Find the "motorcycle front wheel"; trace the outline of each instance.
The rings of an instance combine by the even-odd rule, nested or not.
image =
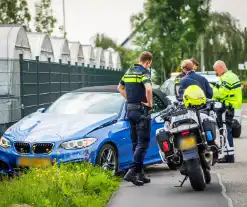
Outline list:
[[[205,189],[206,185],[206,183],[203,170],[199,159],[192,159],[187,161],[188,171],[188,175],[192,188],[196,191],[203,191]]]

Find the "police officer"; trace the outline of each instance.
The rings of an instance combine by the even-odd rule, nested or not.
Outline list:
[[[209,84],[208,80],[204,77],[200,75],[195,73],[194,69],[194,65],[192,61],[189,59],[182,61],[181,66],[186,74],[186,76],[185,77],[181,79],[179,91],[179,98],[182,99],[183,95],[184,92],[187,87],[191,85],[197,85],[203,90],[205,94],[208,99],[211,99],[213,95],[213,91]]]
[[[186,76],[186,73],[182,67],[182,72],[176,77],[174,82],[175,86],[175,94],[177,99],[179,99],[179,90],[181,79]],[[192,61],[193,65],[193,70],[195,70],[195,71],[199,69],[200,66],[198,62],[195,58],[191,58],[190,60]]]
[[[233,163],[235,162],[233,137],[232,134],[232,123],[234,115],[234,109],[241,109],[242,107],[242,90],[240,81],[237,75],[236,75],[231,71],[227,69],[226,65],[223,61],[219,60],[215,62],[213,67],[217,75],[220,76],[220,80],[213,89],[214,94],[213,97],[215,99],[230,107],[230,110],[229,108],[227,109],[226,118],[226,124],[228,133],[227,134],[227,143],[226,148],[224,152],[227,155],[219,162],[224,162]],[[217,120],[221,127],[222,127],[222,123],[220,123],[222,119],[222,114],[218,114],[218,120]]]
[[[124,177],[125,180],[139,186],[150,182],[150,179],[144,175],[143,164],[144,158],[148,149],[150,140],[151,121],[149,113],[152,108],[152,91],[151,74],[148,69],[152,63],[152,54],[149,52],[142,52],[139,58],[139,63],[134,65],[133,67],[129,69],[122,78],[119,84],[118,89],[123,96],[127,99],[127,117],[130,122],[131,139],[132,141],[133,159],[128,171]]]
[[[193,70],[197,71],[200,67],[199,62],[194,58],[189,59],[192,61],[193,65]]]

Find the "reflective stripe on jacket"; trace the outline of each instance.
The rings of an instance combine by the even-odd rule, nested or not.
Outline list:
[[[231,71],[227,71],[221,76],[220,80],[213,89],[213,98],[216,99],[221,102],[226,104],[227,106],[232,105],[233,108],[236,109],[241,109],[242,107],[242,92],[241,83],[237,75],[235,74]]]

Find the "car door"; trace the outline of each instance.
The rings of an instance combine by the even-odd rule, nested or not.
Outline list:
[[[115,130],[118,131],[113,134],[116,136],[116,141],[118,149],[119,164],[121,169],[128,167],[131,161],[133,156],[132,149],[132,143],[130,135],[130,124],[128,120],[126,118],[126,102],[125,102],[121,113],[120,118],[118,122],[118,128]]]
[[[151,126],[150,143],[148,151],[145,158],[145,164],[154,163],[152,162],[157,162],[161,161],[160,155],[159,154],[159,149],[156,140],[155,135],[156,137],[156,130],[160,128],[163,128],[164,124],[164,122],[158,115],[158,113],[166,108],[167,106],[161,99],[158,95],[154,94],[153,95],[153,108],[154,112],[152,115]]]

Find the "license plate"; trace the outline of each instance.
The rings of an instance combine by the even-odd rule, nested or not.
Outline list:
[[[19,160],[18,165],[24,167],[47,167],[52,165],[50,164],[52,164],[50,159],[44,158],[29,158],[21,157]]]
[[[180,149],[183,150],[188,150],[193,148],[196,147],[197,143],[196,144],[196,140],[194,136],[191,137],[185,138],[184,138],[181,140],[180,145]]]

